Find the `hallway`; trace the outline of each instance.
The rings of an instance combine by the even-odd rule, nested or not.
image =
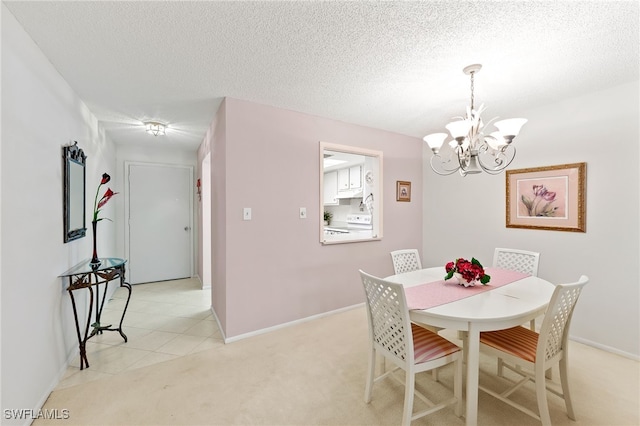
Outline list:
[[[56,388],[58,390],[169,360],[215,347],[225,345],[217,324],[210,310],[211,300],[211,291],[201,289],[199,281],[195,278],[133,285],[131,298],[123,324],[123,330],[129,339],[126,344],[117,332],[108,332],[93,337],[87,343],[87,355],[90,367],[83,370],[79,370],[80,360],[76,355]],[[126,301],[127,291],[119,286],[103,311],[101,323],[117,325]]]

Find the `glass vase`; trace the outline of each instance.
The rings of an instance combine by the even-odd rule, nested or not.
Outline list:
[[[99,265],[100,263],[97,252],[97,221],[92,221],[92,229],[93,243],[93,247],[92,258],[90,262],[91,265]]]

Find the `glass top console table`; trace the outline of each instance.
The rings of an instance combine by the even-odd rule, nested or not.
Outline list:
[[[125,281],[125,268],[126,260],[118,258],[100,258],[100,264],[91,264],[89,259],[78,264],[59,276],[63,278],[67,277],[69,281],[68,291],[72,302],[80,355],[80,368],[89,367],[86,351],[86,342],[96,334],[101,334],[105,331],[118,331],[126,343],[127,337],[122,330],[122,325],[131,295],[131,285]],[[128,289],[128,296],[117,328],[113,328],[111,324],[102,326],[100,320],[106,297],[109,282],[119,279],[120,286]],[[82,332],[79,320],[74,295],[74,290],[87,289],[90,295],[87,319]],[[105,284],[101,299],[99,288],[99,284]],[[91,323],[94,303],[95,303],[95,321]]]

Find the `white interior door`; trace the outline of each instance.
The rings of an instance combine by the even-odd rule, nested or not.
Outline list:
[[[128,183],[128,237],[129,254],[128,275],[129,282],[133,284],[190,277],[192,273],[193,256],[192,231],[192,168],[187,166],[177,166],[142,164],[129,164]]]

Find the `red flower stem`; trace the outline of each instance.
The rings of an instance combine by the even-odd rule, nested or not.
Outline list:
[[[102,185],[102,183],[100,183],[97,189],[96,194],[94,201],[94,207],[93,211],[94,211],[93,217],[93,221],[97,221],[98,212],[97,210],[98,196],[100,192],[100,189]]]

